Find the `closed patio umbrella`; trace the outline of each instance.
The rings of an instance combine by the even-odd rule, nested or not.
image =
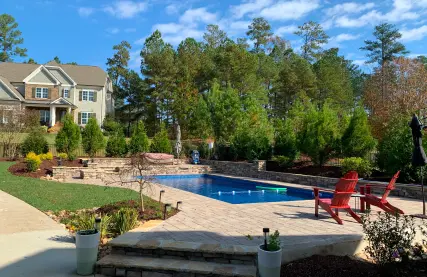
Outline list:
[[[411,121],[409,125],[411,127],[414,147],[412,155],[412,166],[416,167],[420,167],[421,181],[421,185],[423,204],[423,215],[425,215],[426,210],[425,205],[425,201],[423,181],[423,168],[427,163],[427,159],[426,155],[422,146],[422,130],[427,127],[423,126],[420,122],[417,116],[414,114]]]

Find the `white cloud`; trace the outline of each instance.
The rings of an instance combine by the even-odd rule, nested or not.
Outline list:
[[[120,31],[120,29],[115,27],[113,28],[109,28],[105,30],[110,34],[115,35],[113,34],[118,34]]]
[[[352,60],[352,63],[358,65],[358,66],[362,66],[366,65],[365,62],[366,64],[366,60],[360,59],[355,59],[357,60]]]
[[[183,25],[175,23],[168,23],[166,24],[157,24],[152,27],[152,31],[158,30],[163,34],[161,35],[168,34],[174,34],[180,32],[184,27]]]
[[[240,31],[249,29],[248,28],[248,26],[252,23],[249,21],[233,21],[227,26],[225,26],[225,27],[235,31]]]
[[[78,14],[82,17],[87,17],[94,13],[95,11],[95,9],[94,8],[86,7],[79,7],[78,10]]]
[[[400,31],[402,35],[402,41],[415,41],[423,39],[427,34],[427,25],[420,26],[422,27],[411,29],[403,29]]]
[[[279,36],[283,36],[285,34],[291,34],[298,30],[298,26],[294,24],[293,25],[283,26],[278,28],[274,33]]]
[[[140,50],[135,50],[137,51],[131,51],[130,54],[129,68],[133,69],[138,71],[139,70],[141,65],[141,61]]]
[[[145,11],[147,7],[147,4],[143,2],[137,2],[125,0],[121,0],[123,1],[118,1],[110,5],[105,6],[103,10],[108,13],[118,18],[131,18],[135,17],[138,13]]]
[[[186,28],[176,34],[167,35],[163,36],[163,39],[167,42],[171,44],[176,46],[180,43],[185,39],[190,37],[199,40],[203,37],[204,32],[200,30]]]
[[[373,3],[368,3],[362,4],[354,2],[348,2],[346,3],[338,4],[331,8],[326,9],[325,12],[327,16],[334,16],[342,14],[358,13],[367,10],[371,9],[376,5]]]
[[[337,35],[335,38],[334,38],[336,42],[340,42],[354,40],[358,39],[361,36],[359,35],[354,35],[345,33]]]
[[[176,14],[178,13],[180,9],[180,5],[176,3],[172,3],[174,4],[171,4],[167,6],[166,6],[165,10],[167,14],[171,15]]]
[[[247,1],[242,4],[235,6],[231,6],[230,9],[233,15],[233,17],[237,18],[241,18],[245,16],[246,14],[259,12],[262,8],[269,6],[274,1],[270,0],[249,0],[251,1]]]
[[[188,24],[194,24],[200,22],[207,24],[211,23],[215,23],[217,19],[217,14],[208,12],[206,8],[198,8],[196,9],[190,9],[185,11],[183,15],[179,19],[181,23]]]
[[[295,19],[299,19],[312,11],[317,9],[319,6],[319,0],[294,0],[292,1],[280,1],[275,4],[265,8],[260,11],[259,15],[266,18],[270,20],[279,20],[281,21]]]
[[[127,28],[123,31],[127,33],[132,33],[137,31],[137,29],[135,28]]]

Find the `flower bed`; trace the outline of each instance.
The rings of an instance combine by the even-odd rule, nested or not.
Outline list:
[[[27,177],[38,178],[48,175],[52,175],[52,168],[58,165],[58,161],[57,157],[52,160],[43,160],[38,170],[34,172],[29,172],[27,169],[26,163],[24,159],[19,160],[8,169],[10,173],[14,174],[14,175]],[[63,166],[72,167],[81,167],[83,166],[80,162],[79,160],[67,161],[69,160],[63,160],[62,162]]]

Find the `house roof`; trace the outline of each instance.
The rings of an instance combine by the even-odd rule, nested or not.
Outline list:
[[[11,63],[12,62],[10,62],[4,62],[0,63],[0,75],[1,75],[7,79],[12,83],[15,82],[23,82],[24,79],[40,66],[41,65],[35,64]]]
[[[64,64],[59,64],[55,61],[51,61],[46,64],[48,66],[56,66],[61,68],[79,85],[105,86],[106,81],[108,76],[104,70],[97,66],[78,65]]]
[[[103,87],[105,85],[107,78],[107,74],[104,70],[99,67],[95,66],[75,65],[63,64],[59,64],[54,61],[49,62],[45,65],[52,66],[56,66],[62,68],[78,85],[99,86]],[[4,62],[0,64],[0,75],[4,76],[11,83],[17,82],[21,82],[35,70],[41,65],[35,64],[14,63],[8,62]]]
[[[0,82],[4,84],[14,95],[17,99],[18,100],[23,100],[23,97],[21,95],[15,88],[12,84],[10,84],[9,80],[4,77],[0,75]]]

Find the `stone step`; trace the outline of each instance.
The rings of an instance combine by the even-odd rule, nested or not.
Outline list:
[[[134,241],[126,239],[126,233],[123,238],[119,237],[113,240],[109,243],[112,247],[112,253],[131,256],[141,256],[157,258],[172,258],[180,260],[187,260],[205,262],[212,262],[224,264],[235,264],[256,265],[257,259],[257,248],[252,246],[234,245],[229,245],[210,243],[204,243],[183,241],[165,240],[144,240]]]
[[[256,267],[252,265],[243,265],[221,264],[205,262],[191,261],[185,261],[173,259],[156,258],[137,256],[128,256],[124,255],[110,254],[97,262],[96,267],[97,273],[106,276],[140,277],[213,277],[256,277]]]

